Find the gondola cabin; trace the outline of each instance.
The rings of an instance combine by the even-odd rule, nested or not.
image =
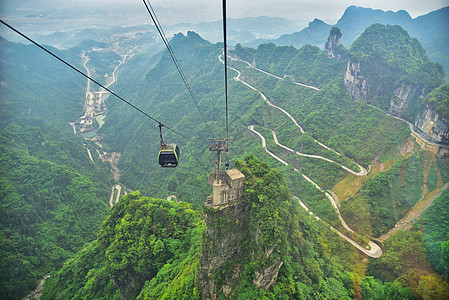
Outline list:
[[[163,144],[160,149],[159,156],[159,165],[162,167],[176,167],[178,163],[180,152],[179,147],[175,144]]]

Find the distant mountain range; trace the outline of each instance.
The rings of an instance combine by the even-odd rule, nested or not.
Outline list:
[[[398,25],[405,29],[411,36],[417,38],[426,50],[430,59],[441,64],[448,74],[449,70],[449,58],[447,54],[449,50],[449,6],[440,9],[419,17],[413,19],[406,11],[402,10],[396,12],[388,11],[376,10],[369,8],[350,6],[346,10],[342,17],[333,25],[328,24],[318,19],[313,20],[307,27],[300,31],[290,34],[286,34],[276,39],[261,39],[255,40],[245,45],[255,47],[263,43],[271,42],[279,46],[292,46],[299,48],[307,44],[317,46],[323,49],[330,31],[333,26],[338,27],[342,33],[342,44],[348,48],[363,31],[369,26],[376,23],[387,25]]]

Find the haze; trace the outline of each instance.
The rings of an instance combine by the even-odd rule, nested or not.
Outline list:
[[[312,1],[300,0],[280,0],[276,1],[268,0],[227,0],[228,17],[237,18],[264,16],[281,17],[308,22],[318,18],[328,23],[333,24],[340,18],[346,8],[351,5],[394,11],[405,10],[414,18],[445,6],[449,5],[449,0],[397,0],[393,1],[389,0],[316,0]],[[100,9],[121,7],[123,9],[131,10],[136,12],[136,20],[144,16],[145,9],[141,0],[80,0],[73,2],[65,2],[57,0],[23,0],[19,2],[15,0],[2,0],[0,4],[0,11],[3,18],[23,12],[33,10],[46,9],[50,8],[56,10],[64,9],[89,8]],[[196,23],[221,19],[221,0],[152,0],[151,3],[158,13],[161,22],[172,24],[181,22]]]

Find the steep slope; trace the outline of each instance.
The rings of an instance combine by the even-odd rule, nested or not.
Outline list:
[[[1,289],[0,298],[5,299],[19,298],[35,288],[38,280],[51,270],[59,267],[88,241],[93,239],[100,220],[104,218],[108,210],[104,201],[99,201],[97,197],[102,195],[93,182],[69,166],[57,164],[47,160],[40,159],[30,155],[26,147],[16,145],[9,139],[13,134],[6,135],[0,134],[2,159],[0,172],[1,184],[0,232],[1,236],[0,250],[2,258],[0,266],[1,280]],[[30,128],[8,127],[15,135],[35,133],[40,134],[37,130]]]
[[[198,201],[199,191],[206,198],[208,163],[213,158],[204,153],[204,145],[208,145],[211,135],[201,116],[203,114],[216,135],[221,128],[224,110],[222,94],[223,90],[223,68],[219,62],[220,46],[212,44],[204,40],[195,33],[189,32],[186,36],[178,33],[170,43],[194,94],[201,112],[199,113],[172,61],[167,51],[157,56],[155,61],[148,62],[147,53],[133,57],[124,68],[141,70],[140,74],[121,72],[121,79],[114,88],[118,93],[168,126],[180,132],[191,140],[181,137],[168,130],[164,130],[164,141],[169,142],[176,142],[181,150],[182,163],[175,169],[160,168],[157,162],[157,156],[160,145],[159,133],[156,127],[139,113],[118,101],[109,101],[109,113],[101,130],[105,135],[105,142],[112,151],[123,152],[118,166],[122,172],[121,179],[129,188],[164,198],[174,193],[183,200]],[[199,158],[205,154],[207,159]]]
[[[98,238],[65,264],[59,272],[53,272],[45,285],[43,294],[41,299],[65,299],[74,297],[104,299],[112,299],[159,298],[163,296],[173,299],[195,299],[195,271],[198,265],[199,256],[198,254],[203,226],[198,212],[192,210],[189,205],[172,203],[168,201],[142,197],[138,191],[122,198],[103,223],[98,234]]]
[[[449,145],[449,83],[445,83],[427,95],[428,96],[424,99],[425,107],[415,120],[415,128],[424,134],[429,141]]]
[[[444,82],[444,71],[441,66],[430,61],[420,43],[415,39],[410,37],[407,32],[397,25],[393,26],[376,24],[367,28],[364,32],[353,44],[349,50],[350,54],[344,81],[348,91],[354,100],[363,99],[378,107],[388,110],[391,114],[405,118],[413,122],[421,104],[419,99],[423,98],[431,91]]]
[[[199,290],[203,299],[240,298],[258,299],[265,297],[269,299],[290,298],[310,299],[320,297],[332,299],[348,299],[352,296],[351,286],[347,280],[351,275],[341,269],[339,265],[332,262],[326,243],[322,238],[330,233],[320,224],[314,222],[300,207],[297,201],[292,197],[280,172],[271,168],[253,156],[248,156],[235,164],[245,174],[245,195],[241,202],[234,203],[218,208],[206,208],[205,213],[206,229],[203,239],[201,262],[199,273]]]
[[[249,299],[265,298],[269,299],[290,298],[313,299],[324,297],[331,299],[350,299],[358,293],[374,295],[408,294],[408,290],[399,285],[383,286],[379,281],[372,279],[355,280],[354,274],[344,271],[333,256],[342,249],[331,246],[330,242],[340,244],[335,235],[300,209],[299,204],[291,196],[279,171],[271,169],[252,155],[237,163],[246,176],[246,195],[241,205],[243,210],[230,209],[205,211],[207,229],[201,239],[204,228],[199,214],[184,203],[175,203],[143,197],[137,192],[124,197],[103,224],[97,239],[66,263],[60,271],[52,273],[45,285],[42,299],[63,299],[69,297],[108,299],[130,298],[145,299],[210,299],[227,297]],[[214,245],[226,240],[226,235],[221,235],[235,226],[248,225],[244,230],[233,233],[243,242],[239,252],[233,252],[226,241],[221,245],[223,252],[231,252],[231,257],[223,261],[218,248],[214,256],[205,256]],[[221,261],[212,278],[204,277],[203,270],[208,269],[207,263]],[[249,218],[236,220],[238,210]],[[376,290],[361,291],[371,284],[376,285]],[[211,284],[216,287],[212,290],[205,288]],[[269,268],[274,262],[275,268]]]
[[[81,100],[84,94],[85,80],[52,57],[33,46],[11,43],[2,39],[0,43],[0,95],[1,99],[0,108],[1,169],[0,173],[2,194],[1,199],[1,250],[2,254],[1,275],[1,298],[20,298],[37,286],[38,280],[51,270],[60,267],[65,260],[71,256],[93,238],[98,226],[106,215],[108,210],[106,203],[112,181],[110,173],[100,162],[95,163],[90,160],[85,146],[92,146],[73,134],[72,128],[68,122],[76,120],[82,110]],[[49,48],[75,65],[80,62],[80,58],[70,52]]]

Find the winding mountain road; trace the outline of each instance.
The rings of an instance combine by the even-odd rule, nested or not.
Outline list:
[[[247,83],[241,79],[241,72],[233,67],[227,66],[238,74],[234,79],[234,80],[242,83],[251,89],[259,93],[263,100],[270,106],[280,111],[288,117],[299,129],[301,133],[305,133],[304,129],[303,129],[292,115],[282,108],[272,103],[261,91]],[[364,167],[359,164],[356,165],[360,168],[360,172],[355,172],[346,167],[342,165],[342,168],[351,173],[357,176],[362,176],[367,175],[367,171]],[[335,162],[331,160],[320,156],[310,156],[306,154],[301,154],[285,146],[277,143],[277,136],[274,141],[280,146],[291,152],[295,152],[299,155],[306,156],[323,159],[330,162]],[[316,143],[322,147],[340,156],[344,156],[342,154],[313,138]],[[236,60],[243,62],[260,71],[264,73],[279,79],[283,79],[277,76],[256,68],[247,62],[233,58]],[[219,55],[219,60],[224,63],[222,58],[223,54]],[[305,87],[312,88],[319,90],[314,87],[307,86]],[[274,130],[272,135],[275,135]],[[229,58],[233,59],[232,57],[228,56]],[[304,86],[303,83],[299,85]]]
[[[370,240],[369,243],[368,249],[366,249],[336,229],[325,222],[329,227],[359,250],[369,256],[375,258],[381,257],[382,253],[382,249],[376,244]],[[244,81],[240,78],[241,72],[235,68],[227,66],[231,69],[237,72],[237,76],[233,79],[242,83],[249,88],[257,92],[267,104],[281,111],[300,129],[301,133],[305,132],[301,126],[297,122],[288,112],[270,102],[262,92]],[[350,232],[354,232],[345,222],[341,215],[336,201],[330,193],[326,191],[304,174],[301,174],[303,178],[314,185],[316,188],[325,193],[325,196],[329,199],[336,210],[338,217],[344,228]],[[262,146],[268,154],[284,165],[289,165],[289,164],[268,150],[267,148],[265,139],[262,134],[255,130],[253,125],[249,125],[248,129],[259,137],[262,142]],[[335,162],[331,160],[317,155],[303,154],[285,146],[285,145],[280,144],[274,131],[271,131],[276,144],[285,149],[298,155],[324,160],[330,162]],[[355,172],[342,165],[343,169],[357,176],[364,176],[368,173],[364,167],[359,164],[360,172]],[[319,145],[341,156],[341,154],[318,141],[314,139]],[[301,205],[309,214],[314,215],[299,198],[295,196]],[[256,69],[264,73],[279,79],[283,79],[277,76],[256,68],[246,62],[244,62]],[[223,53],[218,58],[223,64]],[[318,220],[324,221],[315,215],[314,217]],[[306,87],[318,90],[318,88],[307,86]],[[293,169],[297,172],[300,172],[295,168]],[[301,86],[306,86],[301,84],[300,84]]]
[[[356,172],[343,165],[336,162],[330,159],[321,156],[302,153],[301,153],[290,148],[282,144],[278,141],[276,133],[272,130],[272,133],[274,141],[277,145],[283,148],[288,151],[298,155],[300,156],[319,159],[324,160],[331,163],[335,163],[339,165],[343,169],[348,172],[356,176],[362,176],[367,175],[367,170],[361,166],[359,164],[359,168],[362,170],[360,172]]]
[[[254,66],[248,62],[237,58],[235,57],[227,56],[232,60],[242,62],[253,68],[258,71],[275,78],[282,80],[283,78],[258,68]],[[300,86],[319,91],[319,88],[313,86],[307,85],[293,81],[294,84]]]
[[[118,185],[114,185],[112,188],[110,199],[109,203],[111,208],[116,204],[118,203],[121,193],[121,185],[117,184]],[[113,202],[114,190],[117,189],[116,200],[115,198],[115,203]]]
[[[381,257],[383,253],[381,248],[375,243],[369,240],[369,249],[366,249],[357,243],[323,220],[313,214],[303,202],[296,196],[294,196],[301,206],[311,215],[316,219],[321,221],[328,225],[330,229],[336,232],[340,236],[350,243],[359,250],[370,257],[375,258]],[[267,153],[274,158],[283,164],[287,166],[289,164],[268,150],[266,145],[266,141],[264,136],[254,129],[254,125],[251,125],[247,128],[261,139],[262,146]],[[336,210],[340,220],[343,226],[350,232],[354,232],[346,223],[343,218],[342,218],[337,205],[335,201],[331,195],[327,192],[325,192],[326,197],[331,201],[333,205]],[[325,191],[314,182],[308,177],[302,173],[302,177],[313,184],[318,190]],[[297,172],[300,172],[295,168],[293,169]]]

